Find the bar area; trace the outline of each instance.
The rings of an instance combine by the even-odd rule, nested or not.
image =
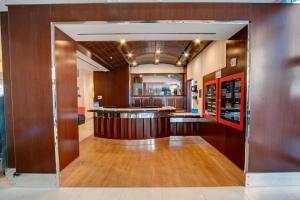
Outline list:
[[[103,108],[91,110],[89,111],[94,113],[94,136],[96,137],[114,139],[130,140],[139,139],[150,139],[166,137],[170,136],[170,114],[176,111],[176,109],[172,107],[166,107],[164,108]]]

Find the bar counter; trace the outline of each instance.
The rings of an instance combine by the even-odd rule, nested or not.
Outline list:
[[[164,107],[160,108],[95,108],[88,111],[94,113],[94,136],[103,138],[118,139],[124,139],[128,140],[133,139],[148,139],[166,137],[170,136],[170,114],[175,112],[176,108],[172,107]]]

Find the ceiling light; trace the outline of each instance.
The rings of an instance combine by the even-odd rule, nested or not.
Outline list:
[[[125,39],[121,39],[120,42],[123,46],[126,42]]]
[[[179,62],[178,60],[177,65],[181,65],[182,64],[180,60]]]
[[[159,63],[159,59],[155,59],[155,63]]]
[[[111,61],[113,58],[111,55],[110,57]]]
[[[137,64],[136,60],[135,62],[134,60],[132,63],[133,66],[136,66]]]
[[[132,53],[128,53],[127,57],[128,56],[130,59],[132,57]]]
[[[157,54],[160,54],[161,52],[160,48],[159,50],[158,48],[156,51]]]
[[[200,42],[200,39],[196,39],[195,42],[197,44],[201,43]]]
[[[190,56],[189,55],[189,54],[185,52],[184,55],[186,57]]]

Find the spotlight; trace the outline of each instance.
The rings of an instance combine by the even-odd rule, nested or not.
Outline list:
[[[128,53],[127,57],[128,56],[130,58],[133,56],[132,53]]]
[[[201,43],[200,42],[200,39],[196,39],[195,42],[197,44]]]
[[[160,54],[161,52],[160,48],[159,50],[158,48],[156,51],[157,54]]]
[[[120,41],[121,45],[124,45],[126,43],[125,39],[121,39]]]
[[[134,60],[132,63],[133,66],[136,66],[137,64],[136,60],[135,62]]]
[[[185,52],[184,55],[186,57],[190,56],[189,55],[189,54]]]
[[[155,59],[155,63],[159,63],[159,59]]]
[[[178,60],[177,65],[182,65],[181,61],[179,61]]]

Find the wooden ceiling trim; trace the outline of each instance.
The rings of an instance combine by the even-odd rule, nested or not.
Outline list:
[[[103,66],[109,70],[113,70],[114,69],[113,66],[112,66],[96,54],[92,51],[90,50],[86,47],[82,45],[77,43],[77,50],[86,56],[90,58],[99,64]]]

